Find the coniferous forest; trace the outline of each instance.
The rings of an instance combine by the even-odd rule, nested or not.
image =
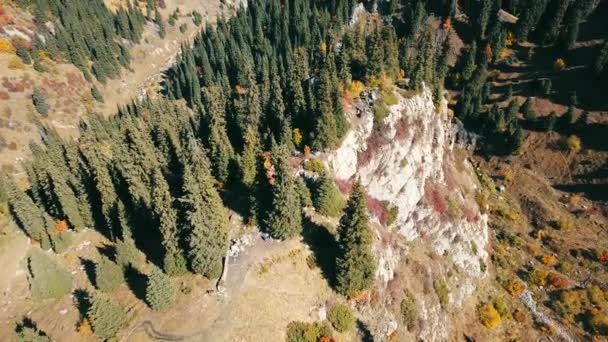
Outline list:
[[[486,137],[497,153],[509,155],[521,146],[526,119],[544,130],[555,129],[556,117],[536,119],[528,105],[514,102],[505,108],[487,105],[492,91],[490,69],[503,62],[502,50],[514,40],[531,41],[565,51],[575,46],[580,25],[593,11],[593,0],[558,1],[554,0],[530,1],[468,0],[457,3],[469,19],[464,48],[455,52],[450,34],[457,6],[456,0],[428,1],[420,0],[364,1],[367,11],[377,10],[380,15],[351,20],[359,0],[252,0],[232,17],[218,19],[217,24],[205,26],[190,45],[184,45],[176,62],[164,75],[162,96],[121,107],[110,119],[91,113],[81,123],[78,141],[64,139],[51,126],[40,125],[43,143],[30,145],[33,158],[24,164],[29,184],[26,192],[8,174],[3,176],[0,195],[9,202],[10,211],[21,229],[43,249],[61,253],[67,250],[75,233],[92,227],[117,245],[117,262],[103,259],[97,266],[97,287],[105,293],[123,281],[121,268],[128,264],[130,249],[139,248],[156,266],[150,280],[151,290],[145,300],[157,311],[172,305],[175,294],[167,277],[192,272],[214,280],[222,274],[224,258],[230,243],[230,209],[277,240],[296,237],[303,231],[303,208],[313,202],[320,212],[339,217],[335,289],[350,297],[372,286],[375,263],[371,249],[372,239],[364,189],[358,182],[345,205],[328,175],[321,175],[318,187],[305,185],[292,168],[292,157],[305,149],[322,152],[337,148],[350,128],[342,103],[360,82],[374,88],[386,83],[397,83],[414,92],[430,87],[437,104],[448,89],[460,95],[453,114],[468,128]],[[53,22],[53,30],[45,29],[45,41],[34,41],[55,59],[75,64],[89,80],[93,75],[99,82],[118,77],[122,68],[130,68],[129,45],[139,43],[147,19],[136,5],[111,12],[102,1],[37,0],[28,2],[38,25]],[[102,338],[112,337],[124,324],[116,320],[109,329],[101,316],[123,317],[125,313],[101,294],[94,296],[90,322]],[[42,255],[33,254],[29,261],[32,274],[52,268]],[[594,66],[602,79],[606,79],[608,48],[604,47]],[[500,8],[520,17],[515,24],[500,19]],[[59,269],[61,285],[69,281],[69,275]],[[40,293],[42,297],[54,297],[53,293]],[[65,286],[58,286],[57,293],[63,293]]]

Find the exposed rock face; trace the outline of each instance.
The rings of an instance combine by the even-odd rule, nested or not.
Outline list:
[[[366,188],[370,197],[397,206],[399,214],[393,228],[407,240],[430,246],[431,251],[437,255],[446,257],[441,267],[427,265],[426,273],[435,278],[445,278],[449,291],[449,306],[458,307],[475,290],[476,284],[486,273],[485,267],[488,257],[486,246],[488,242],[487,217],[480,212],[475,196],[477,185],[472,168],[463,158],[459,161],[453,149],[452,126],[447,114],[447,103],[443,103],[439,111],[435,107],[430,90],[426,89],[419,94],[407,99],[398,94],[398,103],[388,107],[390,113],[380,129],[374,126],[372,105],[378,96],[372,93],[367,95],[367,99],[356,105],[360,114],[352,119],[352,129],[345,138],[340,148],[327,157],[327,164],[338,180],[352,180],[358,177]],[[449,321],[436,300],[420,299],[420,318],[426,321],[417,335],[425,341],[446,339],[449,335]],[[379,242],[376,248],[379,265],[378,280],[385,285],[389,282],[403,257],[409,258],[407,247],[403,254],[384,243]],[[446,276],[454,266],[458,270],[454,275]],[[386,326],[395,322],[388,322],[380,330],[387,330]]]

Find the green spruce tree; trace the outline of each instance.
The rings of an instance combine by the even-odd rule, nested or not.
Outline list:
[[[111,292],[115,290],[118,286],[124,282],[124,276],[122,267],[104,256],[102,256],[99,261],[95,265],[95,282],[96,288],[104,292]]]
[[[91,325],[93,331],[96,336],[103,340],[108,340],[115,337],[121,330],[127,326],[128,318],[126,310],[123,308],[112,299],[101,293],[94,293],[90,300],[91,305],[86,314],[87,318]]]
[[[372,251],[373,236],[370,225],[364,189],[358,180],[354,186],[338,228],[338,252],[336,262],[336,286],[338,291],[347,296],[351,297],[362,291],[369,289],[373,285],[376,267]]]
[[[153,310],[160,311],[167,309],[175,303],[176,290],[171,278],[163,272],[160,268],[154,267],[148,278],[146,293],[146,300],[148,304]]]

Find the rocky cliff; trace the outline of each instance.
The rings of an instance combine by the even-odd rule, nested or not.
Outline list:
[[[400,297],[401,289],[410,288],[416,294],[420,323],[415,331],[408,332],[426,341],[447,339],[451,334],[449,312],[461,306],[464,300],[474,292],[476,285],[486,274],[488,234],[487,218],[479,208],[480,196],[476,178],[464,152],[454,147],[453,132],[445,100],[436,108],[429,88],[418,94],[412,95],[404,91],[396,91],[397,103],[387,107],[390,114],[380,123],[374,123],[373,105],[383,100],[377,91],[367,91],[350,113],[352,128],[339,148],[327,157],[327,163],[339,182],[351,181],[358,177],[366,188],[371,201],[398,208],[397,220],[389,227],[377,228],[377,249],[379,291],[386,291],[384,305],[377,306],[373,315],[380,317],[374,333],[389,335],[402,323],[390,309]],[[447,302],[440,300],[441,283],[448,289]],[[376,311],[382,306],[381,315]]]

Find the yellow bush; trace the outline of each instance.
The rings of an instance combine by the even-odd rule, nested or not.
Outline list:
[[[348,91],[349,95],[354,99],[359,97],[364,88],[364,84],[360,81],[356,80],[354,80],[349,84]]]
[[[570,135],[566,140],[566,144],[568,148],[570,151],[577,152],[581,150],[582,146],[581,141],[579,137],[575,135]]]
[[[522,294],[523,293],[525,289],[525,285],[519,279],[515,278],[514,278],[510,280],[509,280],[506,285],[506,289],[510,294],[514,296],[518,296]]]
[[[295,128],[294,130],[293,128],[293,141],[296,147],[299,147],[302,141],[303,137],[301,132],[299,128]]]
[[[497,327],[501,322],[501,317],[499,313],[492,304],[487,304],[479,307],[479,317],[480,321],[485,327],[489,329],[493,329]]]
[[[323,57],[325,57],[327,54],[327,43],[324,41],[322,41],[320,47],[320,51]]]
[[[556,72],[559,72],[565,69],[566,67],[565,61],[561,58],[558,58],[554,63],[553,67]]]
[[[24,64],[20,58],[16,57],[12,57],[9,62],[8,64],[8,68],[12,70],[18,69],[22,69],[24,68]]]
[[[542,255],[540,259],[541,263],[542,263],[547,266],[552,267],[558,264],[558,261],[556,257],[552,255]]]
[[[598,309],[591,310],[591,317],[589,322],[591,326],[596,334],[604,335],[608,335],[608,314],[604,311]]]
[[[547,270],[536,268],[531,272],[529,273],[528,278],[529,282],[535,285],[540,286],[545,286],[547,283],[547,277],[549,276],[549,272]]]
[[[0,53],[5,53],[14,54],[16,50],[15,49],[15,48],[9,40],[5,39],[0,39]]]

